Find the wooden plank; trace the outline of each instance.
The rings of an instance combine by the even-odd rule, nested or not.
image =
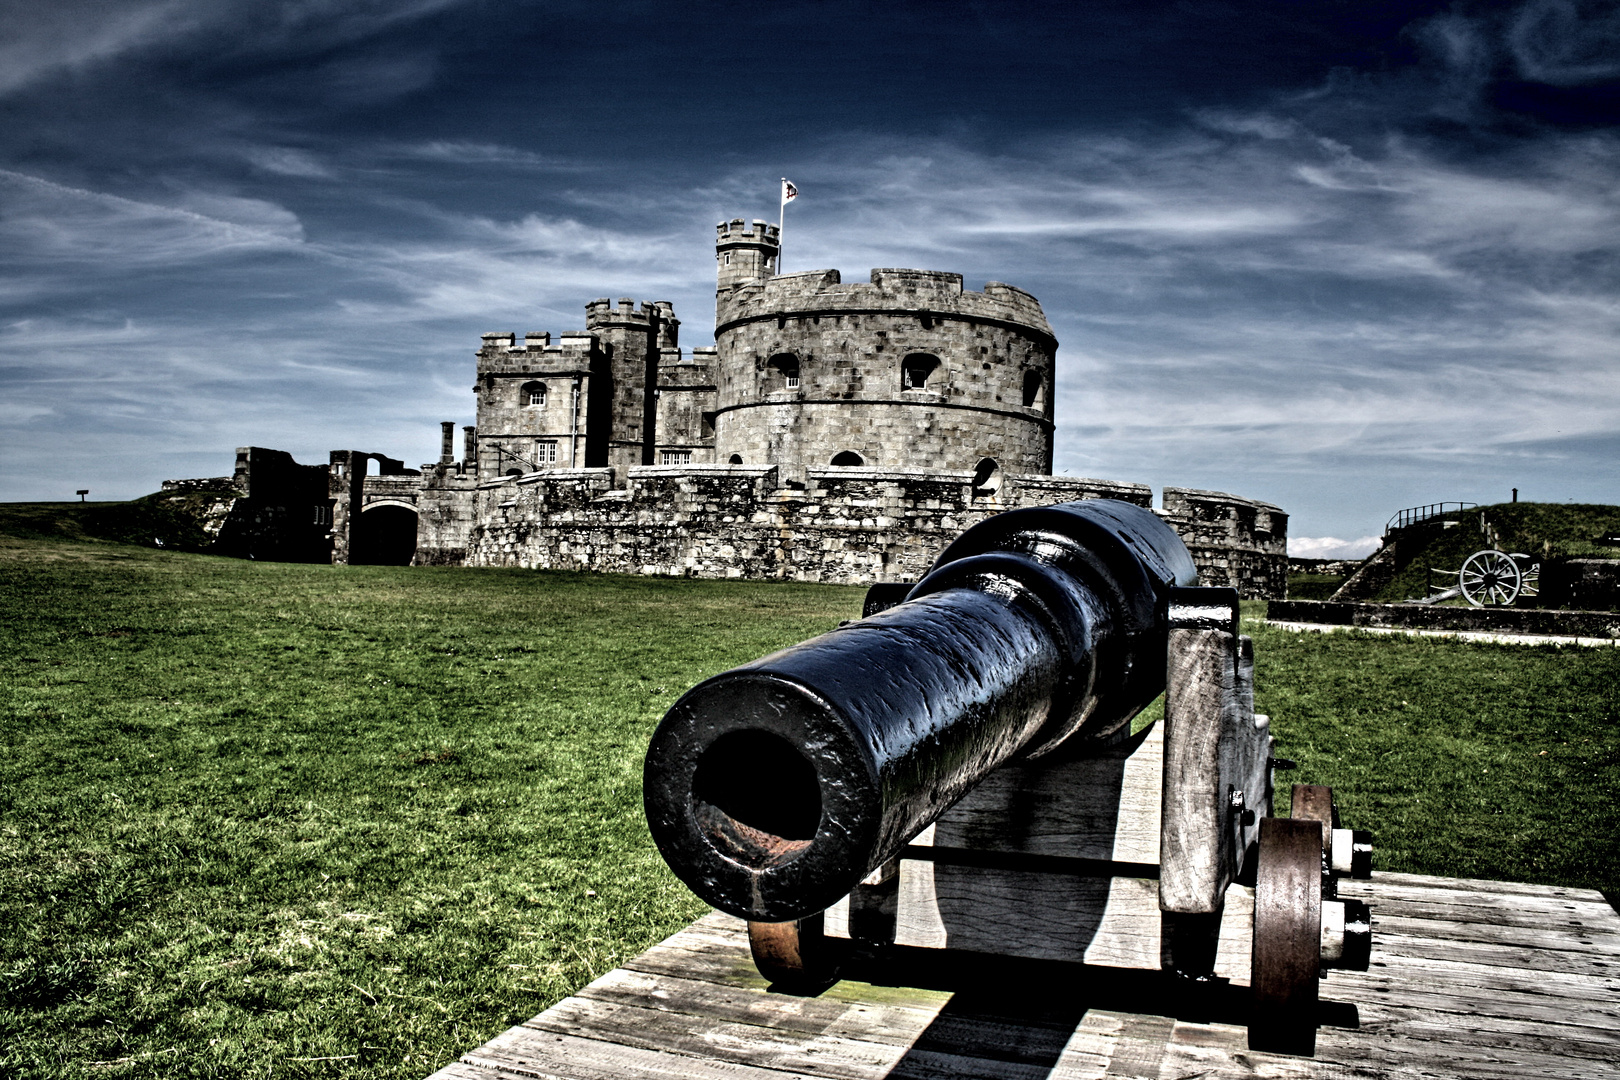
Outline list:
[[[1391,978],[1380,974],[1334,972],[1322,987],[1324,999],[1357,1005],[1381,1005],[1451,1015],[1461,1031],[1476,1023],[1519,1020],[1540,1024],[1562,1024],[1605,1033],[1620,1030],[1620,1007],[1612,1003],[1586,1002],[1573,1007],[1567,999],[1547,996],[1527,987],[1511,990],[1482,991],[1431,980],[1418,982],[1399,976]]]
[[[1392,886],[1425,889],[1482,896],[1501,895],[1536,896],[1587,903],[1595,903],[1609,908],[1611,915],[1616,914],[1598,890],[1573,887],[1517,882],[1451,878],[1394,872],[1376,872],[1373,880]]]
[[[1527,913],[1540,914],[1550,921],[1577,922],[1586,927],[1607,932],[1620,932],[1620,918],[1605,904],[1559,897],[1549,897],[1532,894],[1493,894],[1438,890],[1383,881],[1381,875],[1375,875],[1373,882],[1340,882],[1340,894],[1372,902],[1403,903],[1413,905],[1419,909],[1452,912],[1461,909],[1471,913],[1469,917],[1487,921]]]
[[[1228,1024],[1199,1024],[1177,1021],[1160,1062],[1159,1071],[1153,1075],[1156,1080],[1236,1080],[1240,1078],[1275,1078],[1279,1080],[1382,1080],[1384,1073],[1312,1059],[1264,1054],[1247,1049],[1247,1028]]]
[[[1006,765],[996,770],[914,843],[965,849],[1150,864],[1159,862],[1164,725],[1156,724],[1135,745],[1086,758],[1053,757]]]
[[[997,1078],[1046,1077],[1060,1056],[1089,1057],[1091,1065],[1106,1067],[1103,1039],[1088,1056],[1077,1044],[1070,1031],[1031,1022],[994,1025],[963,1017],[941,1017],[901,1038],[880,1042],[867,1038],[871,1023],[851,1010],[849,1022],[812,1034],[726,1022],[707,1015],[670,1015],[643,1008],[571,998],[529,1022],[527,1027],[560,1035],[578,1032],[623,1046],[707,1056],[707,1060],[764,1067],[844,1080],[899,1074]]]
[[[1613,1063],[1586,1058],[1572,1059],[1523,1047],[1501,1048],[1485,1040],[1458,1042],[1402,1037],[1387,1032],[1371,1039],[1360,1032],[1323,1028],[1317,1033],[1316,1059],[1367,1066],[1415,1068],[1427,1076],[1464,1077],[1470,1080],[1522,1080],[1529,1075],[1541,1080],[1597,1080],[1601,1077],[1620,1077],[1620,1068]]]
[[[1615,962],[1605,961],[1587,953],[1516,947],[1468,941],[1444,940],[1390,933],[1379,934],[1374,916],[1373,961],[1391,964],[1445,962],[1483,969],[1500,969],[1504,978],[1532,981],[1550,992],[1555,988],[1566,988],[1568,992],[1587,995],[1610,995],[1620,992],[1620,971]]]
[[[1614,990],[1589,977],[1562,973],[1528,972],[1524,970],[1425,957],[1409,957],[1375,954],[1372,968],[1367,972],[1331,972],[1329,981],[1341,983],[1346,988],[1342,993],[1350,995],[1359,980],[1384,976],[1406,985],[1421,984],[1426,980],[1435,985],[1444,985],[1459,992],[1480,994],[1518,991],[1531,988],[1545,1000],[1563,1000],[1573,1009],[1595,1002],[1608,1003],[1614,999]]]
[[[896,943],[919,948],[953,949],[1026,958],[1156,970],[1160,967],[1162,918],[1156,881],[1127,878],[1087,878],[1047,873],[1000,871],[902,860]],[[1215,973],[1247,986],[1252,929],[1253,890],[1232,885],[1222,919]]]
[[[707,1017],[810,1035],[836,1030],[846,1033],[861,1032],[859,1037],[882,1043],[906,1043],[936,1018],[948,995],[942,995],[935,1008],[889,1003],[878,1005],[831,998],[770,994],[761,989],[730,987],[706,981],[620,969],[581,991],[577,998],[619,1005],[649,1008],[664,1012]]]
[[[1386,937],[1474,943],[1518,949],[1530,949],[1545,953],[1565,953],[1605,958],[1620,965],[1620,934],[1607,933],[1587,934],[1572,933],[1566,928],[1514,925],[1478,920],[1447,920],[1435,918],[1417,918],[1389,912],[1387,905],[1380,904],[1373,917],[1374,934],[1379,941]]]
[[[566,1000],[525,1024],[526,1028],[562,1034],[575,1033],[617,1045],[697,1056],[712,1060],[853,1080],[884,1075],[903,1055],[903,1044],[844,1037],[828,1031],[809,1032],[763,1027],[756,1024],[732,1022],[713,1015],[670,1015],[657,1010],[575,997]]]
[[[1437,1042],[1488,1043],[1494,1047],[1522,1044],[1565,1057],[1613,1061],[1620,1057],[1620,1034],[1612,1029],[1507,1019],[1394,1005],[1380,1001],[1357,1003],[1359,1033],[1375,1037],[1390,1034],[1408,1037],[1418,1037]],[[1466,1022],[1458,1023],[1461,1015],[1470,1017]]]
[[[1161,900],[1166,911],[1193,914],[1217,912],[1250,844],[1258,838],[1256,815],[1266,789],[1271,740],[1267,724],[1257,723],[1252,711],[1252,649],[1225,631],[1175,628],[1169,634],[1160,851]],[[1234,812],[1228,798],[1241,793],[1251,813]]]
[[[459,1060],[448,1065],[431,1075],[427,1080],[494,1080],[499,1074],[488,1069]]]
[[[541,1080],[622,1080],[633,1077],[642,1080],[783,1080],[792,1075],[762,1066],[601,1041],[568,1033],[542,1032],[518,1026],[463,1057],[463,1063],[499,1076],[534,1078]]]
[[[1376,905],[1376,915],[1412,920],[1413,925],[1456,923],[1546,930],[1568,935],[1572,941],[1595,936],[1605,941],[1620,941],[1620,925],[1610,927],[1597,920],[1584,919],[1569,911],[1551,912],[1515,904],[1492,906],[1467,905],[1415,900],[1364,889],[1351,890],[1341,885],[1340,896],[1365,900]]]

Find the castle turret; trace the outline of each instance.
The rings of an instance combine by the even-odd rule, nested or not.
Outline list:
[[[608,458],[602,463],[622,468],[656,463],[657,371],[665,351],[678,352],[678,321],[669,302],[642,303],[638,311],[634,299],[621,297],[616,305],[605,297],[586,304],[587,331],[598,336],[609,359],[610,379],[598,388],[608,395],[593,406],[593,424],[609,423]]]
[[[717,224],[717,289],[722,292],[745,283],[761,283],[776,273],[780,248],[780,228],[757,218],[747,227],[741,218]]]
[[[916,468],[984,473],[1047,474],[1051,470],[1056,340],[1037,300],[1019,288],[992,281],[981,292],[965,291],[960,273],[881,268],[872,270],[869,283],[845,282],[837,270],[813,270],[751,279],[719,292],[716,303],[716,384],[714,461],[779,466],[786,481],[804,482],[811,467]]]

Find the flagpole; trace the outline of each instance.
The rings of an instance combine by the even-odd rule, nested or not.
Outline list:
[[[781,187],[779,191],[779,225],[777,274],[784,273],[782,253],[785,230],[786,180],[784,176],[781,180]]]

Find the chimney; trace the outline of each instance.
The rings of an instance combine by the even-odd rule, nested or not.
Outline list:
[[[452,421],[441,422],[441,445],[440,464],[452,464],[454,460],[453,448],[455,423]]]
[[[469,466],[476,466],[477,459],[476,427],[469,425],[463,427],[464,442],[463,449],[463,463]]]

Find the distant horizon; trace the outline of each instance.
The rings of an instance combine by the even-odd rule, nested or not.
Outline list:
[[[552,3],[492,6],[453,0],[255,5],[242,0],[65,0],[0,9],[0,449],[0,500],[69,502],[80,487],[113,501],[155,491],[162,480],[217,475],[239,445],[273,446],[309,463],[350,446],[422,463],[437,458],[438,421],[472,422],[473,355],[483,331],[576,331],[597,296],[673,301],[686,350],[712,342],[714,222],[777,218],[780,176],[801,193],[787,211],[783,269],[837,268],[849,280],[886,266],[962,272],[966,288],[1003,280],[1039,298],[1058,338],[1056,473],[1229,492],[1282,506],[1297,550],[1364,550],[1396,510],[1444,500],[1620,503],[1620,8],[1578,0],[1483,3],[962,3],[691,5]]]

